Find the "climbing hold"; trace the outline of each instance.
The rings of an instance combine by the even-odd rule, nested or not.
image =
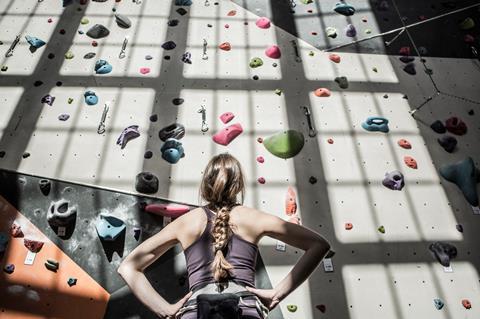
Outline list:
[[[385,232],[385,228],[383,225],[379,227],[378,228],[377,230],[381,233],[384,234]]]
[[[257,162],[262,163],[264,163],[264,157],[263,156],[259,156],[256,158]]]
[[[263,138],[259,137],[257,139],[258,144],[259,143],[263,143]]]
[[[447,267],[451,266],[450,265],[450,260],[456,257],[457,255],[457,251],[456,247],[451,244],[444,242],[438,242],[438,241],[431,244],[430,244],[428,248],[442,266]]]
[[[375,67],[372,67],[372,71],[377,73],[378,71],[379,70]]]
[[[457,185],[470,205],[475,207],[479,206],[479,201],[477,192],[476,187],[477,182],[480,180],[480,174],[479,170],[475,166],[472,157],[468,157],[460,162],[444,166],[439,169],[440,175],[448,181],[453,183]]]
[[[115,14],[115,19],[118,26],[122,28],[130,28],[132,23],[131,22],[131,21],[127,16],[119,14]]]
[[[191,57],[191,53],[189,52],[185,52],[182,56],[181,60],[183,60],[181,61],[188,64],[192,64]]]
[[[76,285],[77,281],[77,279],[72,277],[70,277],[67,282],[67,283],[70,287],[74,285]]]
[[[313,176],[312,175],[309,179],[309,183],[314,184],[318,183],[317,182],[317,178],[316,178]]]
[[[329,97],[331,94],[330,90],[329,90],[326,88],[319,88],[315,90],[314,93],[317,97]]]
[[[36,37],[28,36],[29,35],[25,36],[26,41],[30,44],[30,46],[34,48],[35,49],[37,49],[45,45],[47,43],[42,40]]]
[[[475,27],[475,23],[473,19],[470,17],[468,17],[461,21],[459,25],[460,29],[465,30],[473,29]]]
[[[329,144],[333,144],[334,142],[335,141],[331,138],[327,139],[327,141]]]
[[[47,269],[48,269],[55,272],[58,270],[59,266],[59,262],[55,260],[51,259],[46,259],[48,260],[44,263]]]
[[[235,16],[237,12],[236,10],[232,10],[228,12],[227,15],[228,16]]]
[[[83,58],[86,59],[91,59],[96,56],[96,53],[92,52],[88,52],[90,53],[85,54]]]
[[[337,36],[337,30],[333,27],[327,27],[325,30],[327,36],[331,38],[336,38]]]
[[[286,131],[282,131],[264,139],[263,144],[268,151],[274,155],[281,158],[285,159],[293,157],[299,153],[302,149],[304,145],[304,137],[302,133],[294,130],[288,130]]]
[[[427,54],[428,52],[427,48],[422,46],[421,46],[417,48],[419,49],[418,50],[419,54],[423,56]]]
[[[348,80],[347,77],[343,76],[339,77],[337,77],[333,80],[339,85],[339,87],[343,89],[347,89],[349,86]]]
[[[23,237],[24,235],[22,229],[21,231],[21,226],[14,222],[11,226],[10,229],[10,233],[12,237],[16,238]]]
[[[335,54],[331,53],[333,54],[329,54],[329,58],[332,62],[339,63],[341,62],[341,57],[339,55]]]
[[[411,54],[411,48],[408,46],[404,46],[399,49],[399,54],[405,56],[410,56]]]
[[[296,195],[294,190],[290,185],[287,190],[285,201],[285,211],[286,215],[291,216],[295,214],[297,210],[297,208]]]
[[[96,24],[90,28],[87,32],[86,35],[94,39],[99,39],[108,36],[110,32],[106,27],[100,24]]]
[[[440,120],[436,120],[429,126],[433,129],[432,130],[439,134],[442,134],[446,132],[446,129],[444,125]]]
[[[266,181],[264,177],[260,177],[257,179],[258,183],[263,184],[265,184]]]
[[[357,33],[356,29],[352,24],[348,24],[345,29],[345,35],[348,37],[355,37]]]
[[[351,230],[353,228],[353,224],[351,223],[345,223],[345,229],[347,230]]]
[[[96,74],[106,74],[111,72],[112,70],[112,66],[105,60],[101,59],[95,62],[95,70]]]
[[[473,116],[475,113],[473,109],[472,109],[468,111],[468,115]]]
[[[404,156],[404,163],[409,167],[413,169],[417,169],[418,167],[416,160],[413,157],[409,156]]]
[[[28,249],[32,252],[37,253],[40,251],[44,244],[45,243],[37,240],[24,238],[24,244],[27,249]]]
[[[34,86],[37,87],[43,85],[43,82],[39,80],[38,80],[34,82]]]
[[[457,224],[456,227],[457,231],[463,233],[463,226],[461,224]]]
[[[251,78],[254,80],[259,80],[259,77],[256,75],[255,75]]]
[[[396,170],[389,173],[386,173],[382,183],[384,186],[392,190],[402,190],[405,184],[404,183],[404,177],[403,175],[400,171]]]
[[[389,128],[388,125],[389,121],[385,118],[381,117],[368,117],[366,121],[361,123],[362,128],[363,128],[368,131],[379,131],[385,133],[389,132]]]
[[[437,310],[441,310],[444,306],[444,302],[440,299],[439,298],[435,298],[434,300],[434,304]]]
[[[149,120],[152,122],[156,122],[158,119],[158,115],[156,114],[154,114],[150,116]]]
[[[318,305],[316,307],[320,312],[325,313],[326,311],[326,306],[322,304]]]
[[[397,144],[401,147],[405,149],[411,149],[412,147],[411,143],[407,140],[405,139],[402,139],[398,140]]]
[[[290,312],[296,312],[297,310],[297,306],[295,305],[287,305],[287,310]]]
[[[225,24],[224,27],[228,29],[230,26],[229,24]]]
[[[460,119],[456,117],[452,117],[448,119],[447,119],[445,123],[446,130],[454,134],[458,135],[462,135],[466,134],[467,130],[467,127],[465,123]]]
[[[277,89],[273,92],[276,94],[280,96],[283,92],[281,89]]]
[[[410,56],[402,56],[398,59],[402,62],[406,64],[411,62],[415,61],[415,58]]]
[[[84,17],[84,18],[81,19],[80,23],[83,25],[85,25],[89,23],[89,19]]]
[[[223,42],[225,43],[221,43],[219,46],[220,49],[226,51],[230,51],[231,49],[231,44],[228,42]]]
[[[466,34],[464,37],[464,42],[468,44],[473,44],[475,41],[475,37],[469,34]]]
[[[6,152],[4,151],[0,151],[0,158],[4,158],[4,157],[6,154]]]
[[[128,142],[131,140],[140,136],[140,133],[138,129],[139,125],[132,125],[125,128],[117,139],[116,144],[121,146],[121,149],[124,149]]]
[[[162,48],[166,50],[173,50],[176,46],[175,42],[171,41],[168,41],[162,44]]]
[[[0,232],[0,256],[5,252],[9,241],[7,234],[3,232]]]
[[[22,158],[25,158],[23,159],[30,157],[31,154],[29,152],[25,152],[22,154]]]
[[[137,173],[135,187],[136,191],[141,193],[152,194],[157,192],[158,190],[158,184],[159,182],[157,177],[153,174],[149,172],[142,172],[138,174]]]
[[[177,163],[180,159],[181,158],[185,156],[183,147],[181,142],[174,138],[168,138],[163,145],[160,150],[162,154],[162,158],[168,162],[172,164],[173,164]]]
[[[144,158],[147,159],[149,159],[153,157],[153,152],[151,151],[146,151],[144,154]]]
[[[154,58],[150,55],[146,55],[145,58],[145,60],[151,60]]]
[[[74,100],[73,98],[68,98],[67,101],[68,104],[72,104]]]
[[[179,20],[175,19],[172,19],[168,21],[167,24],[168,26],[173,27],[178,25],[179,24]]]
[[[173,104],[177,106],[182,104],[184,103],[184,99],[182,98],[174,98],[172,101]]]
[[[62,121],[67,121],[69,119],[70,115],[65,113],[61,114],[58,117],[59,120]]]
[[[225,124],[229,123],[234,117],[234,114],[230,112],[226,112],[222,114],[219,117],[221,121]]]
[[[281,56],[281,52],[279,47],[275,45],[271,45],[273,46],[268,47],[265,51],[266,56],[273,59],[279,59]]]
[[[438,143],[449,153],[453,153],[454,149],[455,150],[457,143],[457,141],[455,137],[447,135],[446,135],[439,138],[437,139]]]
[[[173,123],[163,128],[159,131],[159,137],[164,143],[168,138],[173,138],[179,140],[184,137],[185,133],[185,127],[181,124],[177,123]]]
[[[41,103],[45,104],[45,103],[51,106],[52,106],[55,99],[55,97],[50,95],[51,94],[48,94],[43,97],[42,96]]]
[[[260,17],[256,22],[256,24],[259,28],[266,29],[270,28],[270,26],[271,24],[269,19],[265,17]]]
[[[416,73],[415,64],[413,63],[410,63],[406,64],[403,68],[403,70],[407,73],[411,75],[415,75]]]
[[[66,30],[65,29],[61,29],[60,28],[59,33],[63,35],[66,34]]]
[[[98,221],[95,224],[98,236],[103,240],[108,241],[114,241],[121,233],[125,231],[126,225],[122,220],[111,215],[101,214],[100,213]]]
[[[138,241],[140,238],[142,231],[142,229],[138,227],[134,227],[133,230],[133,234],[134,238]]]
[[[86,91],[84,94],[85,101],[87,105],[96,105],[98,102],[98,98],[95,93],[96,92],[90,91]]]
[[[212,136],[213,141],[219,144],[226,146],[234,139],[243,132],[243,129],[240,123],[236,123],[229,126],[223,129]]]
[[[367,29],[366,28],[364,32],[366,33],[364,34],[371,34],[372,32],[372,30],[368,28]]]
[[[3,72],[6,72],[8,70],[8,66],[4,65],[3,65],[0,70]]]
[[[140,71],[140,73],[144,75],[150,73],[150,68],[146,67],[141,67],[139,71]]]
[[[182,16],[186,14],[187,12],[188,11],[183,8],[179,8],[175,11]]]
[[[39,187],[41,191],[44,196],[48,196],[51,189],[51,184],[50,180],[46,179],[43,179],[39,180]]]
[[[145,206],[144,210],[147,212],[159,215],[165,217],[176,218],[190,211],[190,207],[186,205],[178,204],[150,204]]]
[[[261,58],[255,57],[253,58],[252,58],[249,64],[249,65],[251,68],[255,68],[259,67],[263,65],[263,60]]]
[[[15,265],[13,264],[6,264],[3,269],[7,274],[11,274],[13,273],[15,269]]]
[[[355,12],[355,8],[351,5],[347,3],[343,2],[338,2],[333,9],[336,12],[342,15],[346,16],[350,16],[354,14]]]
[[[55,227],[65,226],[69,225],[75,221],[77,214],[77,210],[75,206],[72,207],[68,200],[62,199],[58,201],[52,201],[48,210],[47,215],[47,220],[50,226]]]
[[[472,305],[471,307],[471,302],[467,299],[463,299],[462,302],[462,306],[463,304],[464,308],[469,309],[471,309]]]
[[[175,5],[178,6],[190,6],[192,5],[192,1],[190,0],[175,0]]]

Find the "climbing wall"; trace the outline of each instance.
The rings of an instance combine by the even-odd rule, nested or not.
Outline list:
[[[351,1],[358,12],[347,18],[332,11],[336,1],[304,3],[243,1],[201,1],[181,8],[170,1],[112,1],[75,4],[62,8],[58,1],[30,1],[13,0],[0,2],[1,66],[9,67],[0,73],[0,137],[0,168],[111,191],[135,194],[135,176],[145,170],[159,177],[159,190],[152,196],[198,206],[198,190],[203,168],[213,155],[227,151],[241,160],[248,184],[245,203],[286,219],[284,199],[289,185],[296,191],[301,223],[325,235],[335,251],[332,272],[324,263],[311,278],[283,301],[271,318],[477,318],[480,314],[480,257],[474,245],[478,242],[478,218],[457,187],[439,176],[437,169],[470,156],[479,167],[479,117],[478,60],[464,58],[468,49],[453,57],[427,41],[439,24],[454,28],[471,13],[479,24],[477,7],[411,29],[412,39],[404,32],[387,47],[383,41],[391,41],[396,33],[354,44],[350,43],[416,21],[421,12],[395,11],[394,1]],[[260,246],[267,283],[276,284],[287,274],[302,252],[267,238]],[[258,140],[288,129],[298,130],[305,136],[305,145],[299,154],[287,160],[272,156]],[[175,121],[184,125],[187,132],[181,140],[186,155],[173,165],[161,158],[159,130]],[[462,119],[468,128],[467,134],[459,137],[456,152],[447,154],[436,141],[441,135],[428,127],[436,120],[444,121],[453,115]],[[241,123],[244,131],[226,147],[212,142],[212,136],[226,126],[218,118],[225,111],[236,115],[231,123]],[[427,249],[434,241],[445,241],[455,245],[459,251],[450,268],[443,268]],[[393,191],[381,185],[385,174],[397,169],[406,177],[403,191]],[[361,125],[371,115],[389,119],[389,133],[366,131]],[[128,142],[123,150],[115,143],[124,128],[138,124],[140,136]],[[408,74],[399,58],[401,47],[411,48],[416,75]],[[84,33],[96,23],[108,27],[110,35],[95,42]],[[469,1],[459,1],[456,7],[428,11],[426,19],[471,5]],[[31,53],[24,35],[37,36],[47,44]],[[113,67],[109,74],[95,74],[95,62],[102,58]],[[282,58],[273,60],[263,53],[269,45],[278,45]],[[117,26],[114,13],[126,15],[132,23],[128,29]],[[271,17],[272,27],[263,30],[255,24],[261,15]],[[432,55],[424,54],[424,63],[413,49],[417,39]],[[97,133],[105,103],[109,106],[104,133]],[[86,105],[84,93],[92,90],[99,99],[96,105]],[[357,27],[357,37],[348,38],[343,31],[349,22]],[[22,37],[11,57],[3,56],[19,33]],[[309,108],[316,135],[311,136],[304,107]],[[403,162],[406,155],[415,158],[418,168],[413,170]],[[324,30],[331,25],[337,29],[338,37],[329,39]],[[331,90],[330,97],[318,97],[314,93],[319,87]],[[263,65],[254,69],[248,65],[253,57],[261,57]],[[341,88],[334,78],[346,76],[349,88]],[[398,139],[407,139],[413,147],[405,149],[398,145]],[[48,94],[56,98],[51,106],[40,101]],[[111,294],[116,289],[92,274]],[[205,110],[207,131],[202,131],[202,106]],[[436,297],[446,304],[440,311],[434,307]],[[172,40],[177,46],[170,51],[161,45]],[[182,62],[182,54],[191,52],[191,63]],[[339,64],[329,58],[332,51],[342,58]],[[462,299],[471,300],[472,309],[464,309]],[[231,51],[218,48],[224,42],[230,43]],[[126,36],[125,58],[119,57]],[[287,305],[297,305],[296,312],[287,311]],[[176,258],[172,268],[185,266]],[[65,122],[57,118],[62,114],[71,115]],[[127,244],[124,256],[135,247]],[[478,35],[478,27],[473,27],[472,36]],[[178,25],[168,26],[171,20],[178,20]],[[86,60],[87,53],[95,53],[95,57]],[[111,262],[101,254],[101,262]],[[409,113],[420,106],[414,117]],[[154,155],[145,159],[146,150]]]

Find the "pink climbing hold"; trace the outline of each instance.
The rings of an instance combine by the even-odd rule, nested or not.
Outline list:
[[[264,163],[264,158],[261,156],[259,156],[256,158],[257,162],[262,163]]]
[[[334,55],[333,53],[329,55],[329,59],[333,62],[338,63],[340,63],[341,59],[339,55],[335,54]]]
[[[329,97],[331,94],[330,90],[329,90],[326,88],[319,88],[315,90],[314,93],[317,97]]]
[[[418,167],[418,165],[415,159],[414,158],[409,156],[405,156],[404,159],[405,164],[409,167],[413,169],[417,169]]]
[[[144,75],[150,73],[150,68],[146,67],[142,67],[141,69],[140,67],[140,73]]]
[[[229,126],[216,133],[216,134],[212,136],[213,141],[219,144],[226,146],[234,139],[243,132],[243,129],[240,123],[236,123]]]
[[[279,59],[281,56],[281,52],[279,47],[275,45],[271,45],[273,46],[268,47],[265,51],[266,56],[273,59]]]
[[[261,177],[260,177],[256,180],[261,184],[265,184],[266,180],[265,182],[265,178]]]
[[[227,15],[228,16],[235,16],[237,12],[236,10],[232,10],[228,12]]]
[[[256,24],[259,28],[266,29],[270,28],[270,26],[271,24],[269,19],[265,17],[260,17],[256,22]]]
[[[226,124],[231,121],[234,117],[234,114],[230,112],[226,112],[222,114],[221,114],[219,118],[220,118],[221,121],[225,124]]]
[[[176,218],[190,211],[190,207],[185,205],[179,204],[150,204],[146,206],[144,210],[147,212],[163,216],[165,217]]]

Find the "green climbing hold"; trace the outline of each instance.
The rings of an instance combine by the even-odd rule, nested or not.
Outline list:
[[[314,54],[314,51],[309,51],[309,56],[314,56],[315,52]]]
[[[70,51],[69,51],[65,53],[65,59],[72,59],[74,58],[74,54]]]
[[[313,3],[313,0],[302,0],[300,1],[304,4],[308,4]]]
[[[294,130],[287,130],[268,137],[263,140],[263,144],[268,151],[274,155],[281,158],[286,159],[293,157],[299,153],[302,149],[304,145],[304,137],[302,133]]]
[[[337,30],[333,27],[327,27],[325,30],[326,33],[328,37],[332,38],[336,38],[337,36]]]
[[[6,72],[8,70],[8,66],[4,65],[1,67],[1,71],[4,72]]]
[[[378,230],[380,233],[384,234],[385,233],[385,229],[383,225],[379,227]]]
[[[287,305],[287,310],[290,312],[296,312],[298,308],[296,305]]]
[[[280,96],[281,95],[283,91],[280,89],[276,89],[275,91],[275,95],[276,94]]]
[[[263,62],[261,58],[255,57],[256,58],[252,58],[249,65],[250,65],[251,68],[255,68],[259,67],[263,65]]]
[[[371,34],[372,32],[372,30],[370,29],[366,29],[365,32],[365,34]]]
[[[72,99],[74,98],[68,98],[67,102],[69,103],[67,104],[72,104],[74,100]]]
[[[462,21],[459,25],[460,29],[464,30],[468,30],[473,28],[475,27],[475,23],[473,19],[469,17],[468,17]]]
[[[373,67],[372,70],[373,71],[377,73],[378,71],[379,70],[375,67]]]
[[[89,19],[87,18],[82,18],[80,22],[82,25],[85,25],[89,23]]]

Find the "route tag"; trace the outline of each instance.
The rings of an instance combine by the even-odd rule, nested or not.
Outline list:
[[[28,251],[28,252],[25,259],[24,264],[27,265],[33,265],[36,255],[37,254],[30,251]]]
[[[323,263],[323,265],[325,272],[332,272],[334,271],[333,262],[332,264],[332,259],[330,258],[324,258]]]
[[[279,251],[285,252],[286,250],[286,244],[281,241],[277,241],[276,246],[276,250]]]
[[[63,226],[59,226],[57,232],[58,236],[65,236],[66,232],[66,227]]]

